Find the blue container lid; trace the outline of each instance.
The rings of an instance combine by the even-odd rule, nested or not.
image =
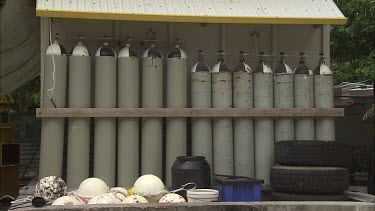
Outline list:
[[[262,184],[263,182],[263,180],[260,180],[252,178],[241,176],[236,176],[222,175],[214,174],[214,175],[219,182],[225,184],[239,183],[254,184]]]

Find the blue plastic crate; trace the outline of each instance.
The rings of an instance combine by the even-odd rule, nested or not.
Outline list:
[[[225,202],[246,202],[261,201],[261,188],[263,181],[245,177],[216,175],[220,177],[216,178],[220,185],[220,201]]]

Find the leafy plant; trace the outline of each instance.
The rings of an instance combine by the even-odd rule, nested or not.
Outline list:
[[[0,8],[1,8],[5,5],[5,1],[7,0],[0,0]]]
[[[40,77],[37,77],[20,87],[12,93],[13,99],[14,97],[14,102],[11,106],[12,110],[15,111],[23,111],[32,110],[36,108],[36,107],[40,107]]]
[[[375,6],[375,0],[335,0],[336,3],[348,19],[348,24],[341,26],[334,26],[332,31],[331,44],[331,50],[332,68],[335,72],[334,79],[335,83],[338,84],[344,81],[355,82],[368,80],[368,82],[373,82],[375,79]]]

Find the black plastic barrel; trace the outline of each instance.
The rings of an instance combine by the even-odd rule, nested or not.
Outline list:
[[[171,170],[172,172],[172,188],[175,189],[181,188],[181,186],[187,183],[195,183],[197,188],[211,188],[211,170],[210,166],[203,156],[179,156],[174,163]],[[179,194],[186,198],[186,191],[181,191],[177,194]]]

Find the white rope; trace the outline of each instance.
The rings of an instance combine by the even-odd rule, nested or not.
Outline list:
[[[55,87],[56,81],[55,75],[56,69],[54,57],[54,49],[52,45],[51,47],[52,55],[53,71],[52,77],[53,81],[53,85],[49,90],[48,88],[47,93],[51,101],[54,103],[52,99],[53,91]],[[49,40],[51,45],[53,44],[52,41],[52,29],[51,18],[49,18]]]
[[[190,190],[194,190],[196,187],[196,183],[189,182],[191,183],[187,183],[181,186],[182,187],[171,191],[170,192],[170,193],[174,193],[185,190],[185,191]],[[187,188],[187,186],[194,186],[191,188]]]

